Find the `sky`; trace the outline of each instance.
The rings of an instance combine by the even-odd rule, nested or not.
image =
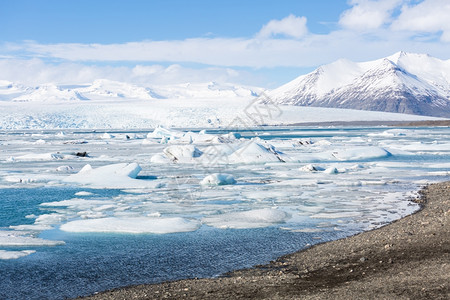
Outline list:
[[[217,81],[274,88],[318,67],[342,58],[357,61],[366,61],[388,56],[399,51],[426,53],[441,59],[450,59],[450,0],[280,0],[276,1],[198,0],[183,1],[179,0],[129,0],[125,1],[111,0],[0,0],[0,79],[31,85],[46,83],[67,84],[86,84],[100,78],[130,82],[148,86],[172,83]]]

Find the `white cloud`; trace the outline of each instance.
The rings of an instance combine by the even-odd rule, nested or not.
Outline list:
[[[358,31],[372,30],[377,29],[392,21],[391,16],[393,10],[399,7],[405,0],[381,0],[377,1],[369,0],[351,0],[350,3],[352,8],[343,12],[338,23],[345,28]]]
[[[291,15],[280,20],[273,20],[269,21],[266,25],[264,25],[260,31],[257,36],[261,38],[268,38],[279,35],[282,35],[287,37],[300,38],[307,34],[308,30],[306,25],[307,21],[306,17],[298,17],[291,14]]]
[[[47,63],[39,59],[36,58],[32,59],[0,59],[0,80],[7,80],[20,83],[31,86],[45,83],[66,84],[88,84],[99,78],[139,84],[145,86],[171,84],[183,83],[187,82],[196,83],[200,83],[212,81],[223,82],[246,82],[252,85],[252,76],[249,72],[236,70],[228,68],[213,67],[199,68],[201,69],[188,68],[175,64],[170,65],[166,67],[161,65],[144,65],[140,64],[131,67],[123,66],[111,67],[113,66],[105,66],[87,65],[80,63]]]
[[[291,15],[281,20],[274,20],[268,23],[253,38],[198,38],[181,40],[145,41],[116,44],[88,44],[72,43],[44,44],[30,41],[0,44],[0,79],[16,81],[87,83],[99,78],[148,84],[156,84],[190,82],[224,81],[249,84],[261,84],[262,80],[257,73],[262,69],[283,67],[296,68],[310,68],[342,58],[358,61],[369,60],[387,56],[401,50],[409,52],[427,53],[442,59],[450,58],[450,37],[450,28],[446,21],[449,11],[449,0],[426,0],[418,3],[407,0],[352,0],[353,7],[343,14],[340,21],[342,26],[338,29],[325,34],[316,34],[306,31],[306,18]],[[109,63],[127,65],[128,67],[104,66]],[[281,34],[292,38],[272,38]],[[399,10],[404,1],[408,1],[408,5]],[[441,41],[434,38],[442,32]],[[186,63],[190,66],[198,64],[197,68],[186,67]],[[47,61],[59,61],[52,64]],[[420,40],[416,35],[420,32]],[[362,20],[359,15],[365,16]]]
[[[400,50],[411,52],[422,52],[442,58],[448,58],[450,51],[450,45],[438,41],[418,40],[411,40],[411,33],[400,31],[393,31],[388,28],[382,28],[371,31],[370,35],[362,34],[353,30],[337,30],[325,35],[309,34],[301,39],[217,38],[205,38],[165,41],[151,41],[133,42],[120,44],[42,44],[31,42],[14,45],[19,57],[36,57],[57,59],[67,63],[73,61],[81,64],[75,68],[82,68],[82,63],[117,62],[128,63],[145,62],[154,64],[169,63],[173,64],[196,63],[216,67],[220,69],[240,67],[261,68],[286,67],[312,67],[327,63],[340,58],[346,58],[354,60],[367,60],[389,55]],[[90,73],[97,69],[89,69]],[[115,68],[110,73],[115,74]],[[10,55],[13,53],[4,53]]]
[[[441,40],[445,42],[450,42],[450,0],[426,0],[416,5],[406,5],[402,7],[402,11],[397,20],[392,23],[392,29],[422,33],[438,33],[442,31]]]

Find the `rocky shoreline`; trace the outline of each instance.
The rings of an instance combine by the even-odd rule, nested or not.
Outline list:
[[[269,264],[248,269],[233,271],[218,278],[204,279],[190,279],[151,285],[142,285],[120,288],[90,296],[85,299],[266,299],[450,299],[450,181],[427,186],[420,191],[420,197],[412,200],[421,204],[422,208],[418,212],[378,229],[343,239],[317,245],[303,251],[284,256]]]

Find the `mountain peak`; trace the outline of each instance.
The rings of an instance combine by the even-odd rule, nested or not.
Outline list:
[[[345,108],[407,113],[433,116],[450,117],[450,61],[443,61],[424,54],[418,54],[399,51],[393,55],[373,61],[357,63],[343,60],[339,60],[327,65],[322,66],[310,73],[299,77],[281,87],[270,92],[269,95],[276,103],[283,104]]]

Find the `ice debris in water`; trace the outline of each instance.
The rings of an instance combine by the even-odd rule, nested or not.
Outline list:
[[[211,174],[207,176],[200,182],[200,184],[205,185],[231,185],[236,183],[235,179],[232,175],[228,174]]]
[[[5,260],[12,259],[16,259],[32,254],[36,252],[35,250],[30,250],[14,251],[0,250],[0,261],[1,259]]]
[[[162,234],[180,232],[188,232],[197,230],[201,226],[200,222],[179,217],[164,218],[162,217],[133,217],[129,218],[111,217],[106,218],[92,219],[75,220],[62,225],[60,229],[64,231],[73,232],[106,232],[129,233],[149,233]]]
[[[92,168],[90,164],[85,165],[78,173],[71,175],[63,180],[66,182],[82,184],[91,186],[93,188],[148,188],[152,187],[154,188],[159,185],[153,181],[136,179],[142,168],[136,163],[117,163],[96,168]]]

